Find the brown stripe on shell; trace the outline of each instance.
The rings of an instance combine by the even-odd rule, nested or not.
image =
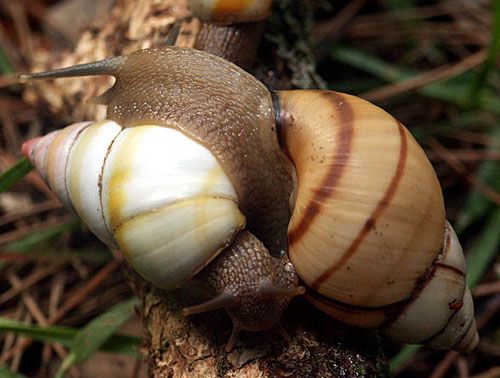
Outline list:
[[[400,122],[396,120],[401,141],[398,161],[395,173],[384,195],[373,212],[366,221],[363,227],[351,244],[343,254],[340,260],[331,266],[320,276],[312,283],[311,287],[318,291],[320,286],[330,279],[333,274],[346,264],[349,259],[353,256],[364,239],[373,228],[382,212],[389,204],[398,189],[407,159],[408,147],[407,135],[403,126]]]
[[[452,346],[451,345],[451,349],[455,349],[464,339],[469,333],[468,331],[471,327],[475,319],[473,315],[467,324],[466,328],[465,326],[465,331],[456,343]]]
[[[445,238],[443,251],[440,253],[439,258],[442,261],[446,261],[448,254],[451,249],[451,232],[452,234],[451,226],[447,223],[446,225]],[[466,276],[466,272],[464,272],[458,268],[455,267],[445,263],[439,262],[436,261],[434,264],[450,270],[452,270],[456,273],[462,276]]]
[[[448,264],[443,263],[439,262],[436,262],[434,265],[437,267],[444,268],[450,270],[459,275],[463,277],[465,277],[466,273],[455,267]]]
[[[114,233],[115,229],[113,228],[112,224],[108,224],[104,215],[105,210],[103,199],[103,183],[104,171],[107,161],[112,149],[115,142],[118,137],[124,130],[123,127],[113,139],[107,148],[106,152],[100,171],[98,181],[99,200],[102,211],[101,210],[101,215],[103,220],[103,224],[104,224],[108,232],[114,240]]]
[[[446,329],[448,325],[452,320],[459,312],[461,308],[461,307],[457,309],[456,309],[448,319],[446,323],[444,324],[442,328],[433,335],[426,339],[421,342],[423,344],[427,344],[431,342],[434,339],[440,336]]]
[[[374,311],[382,312],[389,316],[400,313],[400,308],[405,306],[407,302],[406,300],[385,305],[381,306],[367,307],[358,306],[346,303],[323,295],[315,291],[311,290],[307,290],[305,296],[306,298],[311,297],[325,304],[330,307],[339,309],[345,312],[355,313],[370,312],[376,312]]]
[[[288,235],[289,246],[300,240],[311,225],[314,219],[318,214],[325,199],[332,196],[334,191],[345,171],[349,159],[354,131],[354,115],[352,107],[342,94],[334,92],[325,91],[321,93],[325,99],[332,103],[332,108],[338,109],[338,114],[340,119],[339,123],[340,127],[338,131],[338,141],[334,155],[333,163],[326,169],[327,173],[324,178],[321,184],[322,190],[315,191],[314,196],[309,202],[298,223],[294,228],[289,230]]]
[[[465,276],[465,273],[456,268],[452,266],[447,264],[434,261],[430,270],[422,279],[418,280],[414,290],[411,295],[405,302],[404,306],[400,307],[399,311],[393,315],[393,317],[387,320],[384,324],[384,326],[389,326],[397,320],[401,314],[404,314],[406,308],[418,298],[421,294],[425,288],[431,281],[434,277],[438,269],[442,268],[450,270],[459,275],[463,277]],[[450,302],[449,306],[458,305],[458,303]],[[442,251],[436,259],[441,258]],[[463,303],[459,306],[462,307]],[[454,315],[452,314],[449,319]]]

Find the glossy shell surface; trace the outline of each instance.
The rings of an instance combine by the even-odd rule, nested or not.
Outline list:
[[[316,307],[347,324],[362,327],[383,327],[386,334],[394,340],[415,343],[429,342],[435,348],[452,348],[469,353],[478,343],[472,301],[465,282],[466,266],[464,255],[454,231],[445,219],[444,206],[440,186],[435,173],[423,151],[401,123],[379,108],[357,97],[329,91],[286,91],[275,93],[274,100],[281,140],[296,168],[296,186],[290,202],[294,208],[288,234],[290,258],[298,274],[310,289],[305,295]]]
[[[407,299],[412,293],[418,280],[423,276],[442,249],[445,221],[443,198],[436,175],[423,151],[404,127],[389,114],[359,98],[333,92],[313,92],[308,94],[297,91],[288,95],[283,106],[289,109],[305,107],[316,116],[311,120],[303,120],[297,117],[284,126],[284,139],[297,171],[297,182],[295,206],[289,229],[289,255],[298,273],[307,285],[322,295],[350,305],[368,307],[384,306]]]
[[[136,271],[157,286],[167,288],[179,287],[201,269],[231,242],[238,230],[244,227],[245,219],[239,210],[237,198],[234,188],[217,161],[207,149],[175,130],[154,125],[143,125],[124,129],[112,120],[93,123],[79,123],[28,143],[24,149],[57,195],[65,203],[69,202],[76,213],[101,240],[112,248],[119,248]]]

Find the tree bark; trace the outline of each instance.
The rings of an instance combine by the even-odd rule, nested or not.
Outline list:
[[[284,314],[283,321],[284,328],[291,338],[289,342],[276,332],[243,333],[239,336],[235,348],[229,353],[224,352],[224,348],[230,336],[232,325],[230,318],[222,311],[198,315],[189,318],[183,317],[179,309],[193,302],[187,302],[182,292],[172,294],[152,287],[131,271],[131,280],[134,285],[134,289],[141,301],[141,310],[147,339],[149,372],[155,377],[355,377],[380,377],[389,376],[387,364],[380,347],[380,341],[376,332],[351,328],[337,322],[317,310],[302,299],[297,299]]]
[[[233,327],[229,317],[221,311],[186,318],[178,311],[187,304],[184,292],[168,293],[153,287],[131,271],[131,283],[141,303],[140,310],[145,326],[145,341],[149,353],[147,359],[151,376],[158,377],[358,377],[388,376],[388,366],[383,355],[376,332],[360,330],[344,326],[318,311],[301,298],[296,299],[284,315],[282,324],[292,339],[286,340],[275,332],[241,333],[235,347],[230,353],[223,352]],[[61,53],[56,60],[53,55],[39,54],[32,70],[54,68],[57,60],[57,67],[96,60],[152,46],[162,46],[174,22],[190,15],[183,0],[166,0],[159,2],[148,0],[118,0],[109,14],[102,17],[99,23],[84,33],[73,52]],[[311,23],[311,8],[304,14],[297,0],[284,0],[275,5],[277,10],[268,24],[263,48],[253,73],[273,89],[296,87],[322,87],[322,82],[314,72],[314,61],[307,45],[308,27]],[[101,105],[85,101],[102,92],[111,82],[106,78],[79,78],[52,82],[38,82],[30,86],[26,93],[27,98],[48,103],[54,112],[64,119],[73,122],[85,119],[103,119],[106,111]],[[200,25],[195,21],[182,23],[178,44],[192,46]]]

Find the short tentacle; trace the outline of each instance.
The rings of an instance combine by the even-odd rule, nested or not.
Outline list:
[[[237,304],[235,297],[229,293],[224,292],[219,295],[207,301],[200,304],[184,308],[182,310],[183,315],[188,316],[192,315],[211,311],[223,308],[230,307]]]
[[[304,294],[306,290],[304,286],[287,287],[283,287],[273,283],[270,279],[267,278],[261,282],[259,286],[258,291],[259,295],[264,299],[280,296],[294,298],[292,297],[300,296]]]

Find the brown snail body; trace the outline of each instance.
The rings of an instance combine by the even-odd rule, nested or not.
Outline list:
[[[103,222],[101,239],[117,243],[133,267],[148,280],[167,288],[181,286],[197,272],[209,276],[217,296],[213,301],[185,310],[190,314],[224,306],[234,319],[235,329],[259,330],[279,325],[279,316],[292,297],[301,294],[294,269],[310,289],[306,295],[317,307],[343,321],[360,326],[384,326],[393,338],[416,342],[438,338],[434,346],[470,351],[477,343],[473,311],[465,281],[465,265],[457,239],[445,219],[443,201],[438,181],[424,153],[405,128],[387,113],[363,100],[348,95],[324,91],[286,91],[272,94],[251,75],[225,60],[200,51],[170,47],[140,51],[127,56],[30,76],[36,78],[105,74],[115,76],[117,83],[102,97],[108,104],[108,122],[79,132],[84,140],[88,134],[107,133],[111,122],[116,130],[99,152],[85,153],[88,157],[102,154],[102,162],[92,176],[99,182],[88,185],[101,188],[97,196]],[[131,196],[123,183],[140,172],[132,158],[119,159],[115,156],[142,156],[150,143],[161,138],[176,139],[208,166],[201,174],[187,156],[179,156],[181,167],[195,171],[192,182],[203,182],[203,192],[193,190],[180,200],[152,198],[153,205],[145,205],[138,210],[129,210],[128,202],[144,199],[138,194]],[[50,175],[46,156],[52,156],[61,147],[52,145],[53,136],[25,144],[24,150],[55,190],[59,181],[66,182],[69,195],[58,193],[61,198],[69,198],[76,212],[88,223],[89,219],[79,205],[86,201],[71,176],[75,170],[72,161],[83,161],[83,155],[68,158],[57,180]],[[184,242],[172,242],[172,251],[156,250],[148,240],[170,226],[175,229],[179,219],[185,219],[191,235],[203,235],[193,242],[201,250],[192,267],[173,269],[176,280],[163,277],[159,265],[177,265]],[[435,306],[440,314],[430,317],[434,324],[423,332],[407,321],[421,316],[414,303],[426,310]],[[218,280],[210,271],[236,271],[240,269],[233,258],[243,254],[241,274],[231,273]],[[151,212],[155,231],[147,231],[137,219],[138,215],[148,217]],[[62,149],[66,152],[75,146],[82,151],[90,142],[78,142],[78,136]],[[221,228],[204,227],[215,217],[209,214],[221,214]],[[134,153],[120,154],[119,149],[136,144],[140,145]],[[160,148],[151,148],[153,161],[164,159]],[[156,135],[143,143],[134,133]],[[230,274],[236,274],[241,282],[227,285]],[[159,221],[160,214],[174,215],[175,220]],[[248,305],[244,298],[258,299],[259,305]],[[144,180],[132,179],[143,191]],[[293,266],[280,253],[288,251]],[[203,247],[206,243],[212,247],[212,254]],[[432,307],[433,295],[440,304]],[[158,210],[158,201],[168,209]],[[171,251],[175,258],[163,257]],[[178,233],[172,232],[169,237],[176,239]],[[293,210],[290,222],[290,196]],[[223,250],[213,264],[208,264]]]

